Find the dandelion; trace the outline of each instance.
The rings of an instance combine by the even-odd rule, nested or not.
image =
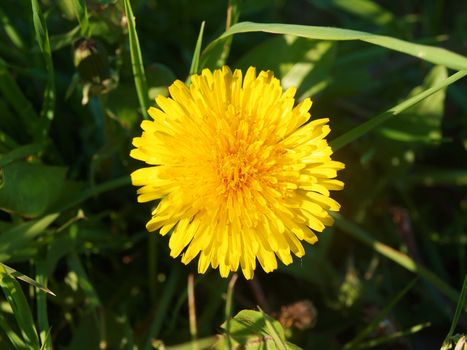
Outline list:
[[[171,232],[169,243],[172,258],[182,255],[182,263],[187,264],[198,256],[198,273],[205,273],[209,266],[218,268],[223,278],[240,267],[246,279],[252,279],[257,259],[266,273],[278,267],[277,258],[287,265],[293,261],[291,253],[300,258],[305,254],[302,241],[313,244],[318,240],[315,233],[334,223],[328,211],[339,211],[340,205],[330,197],[330,190],[341,190],[344,183],[334,178],[345,165],[331,159],[332,151],[325,138],[330,131],[327,119],[310,120],[311,99],[305,99],[294,107],[296,88],[290,88],[283,93],[279,80],[269,71],[261,71],[257,76],[255,68],[250,67],[243,78],[241,70],[231,71],[227,66],[212,72],[206,68],[200,75],[193,75],[189,85],[177,80],[169,87],[170,97],[158,96],[156,101],[159,108],[152,107],[147,111],[153,120],[142,121],[143,136],[134,138],[131,156],[150,165],[135,171],[131,175],[133,185],[142,187],[138,189],[138,202],[159,201],[146,227],[150,231],[158,230],[162,236]]]

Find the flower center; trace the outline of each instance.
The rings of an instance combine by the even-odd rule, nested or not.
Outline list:
[[[252,179],[257,172],[257,170],[252,163],[251,156],[247,155],[245,151],[237,150],[234,152],[227,153],[220,157],[218,164],[218,174],[220,181],[221,192],[223,193],[242,190],[244,187],[249,185]]]

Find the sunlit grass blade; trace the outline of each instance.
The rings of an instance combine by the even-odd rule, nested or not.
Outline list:
[[[467,70],[467,58],[458,54],[445,49],[426,45],[417,44],[388,36],[378,35],[360,31],[339,28],[275,23],[264,23],[240,22],[232,27],[209,45],[209,47],[213,46],[217,40],[223,39],[236,34],[252,32],[264,32],[276,34],[285,34],[320,40],[338,40],[342,41],[355,40],[359,40],[400,52],[422,59],[429,62],[441,65],[457,70]]]
[[[52,350],[52,344],[51,339],[49,333],[50,329],[48,320],[47,303],[47,295],[39,290],[36,294],[37,312],[37,316],[39,332],[39,336],[42,344],[41,350]],[[45,258],[39,258],[36,263],[36,278],[38,283],[44,286],[48,285],[47,284],[47,266]],[[45,286],[44,288],[48,290]]]
[[[72,45],[74,41],[78,39],[80,34],[81,28],[80,26],[76,26],[76,27],[72,29],[66,33],[53,36],[50,37],[50,43],[52,52],[53,51],[55,51],[67,46],[71,46]]]
[[[333,213],[332,215],[335,219],[335,225],[344,232],[348,233],[352,237],[363,243],[382,255],[393,261],[407,270],[417,274],[424,279],[431,283],[453,302],[457,302],[459,297],[459,293],[435,274],[426,268],[417,263],[407,255],[389,246],[374,239],[371,234],[368,233],[355,224],[345,219],[338,214]]]
[[[20,285],[13,276],[12,276],[0,265],[0,285],[7,300],[10,305],[24,341],[30,350],[40,350],[39,340],[29,305]]]
[[[11,327],[5,317],[3,313],[0,313],[0,327],[6,335],[16,350],[29,350],[28,346],[24,343],[24,342],[15,332]]]
[[[39,218],[41,219],[32,220],[18,224],[0,234],[0,260],[5,261],[13,256],[17,250],[27,245],[36,237],[40,234],[51,224],[55,221],[59,214],[55,213]]]
[[[85,37],[89,36],[89,21],[87,8],[86,3],[86,1],[82,0],[73,0],[73,4],[79,24],[80,24],[81,31],[81,35]]]
[[[24,46],[24,41],[19,33],[11,23],[9,18],[4,12],[2,8],[0,6],[0,23],[3,28],[3,29],[13,45],[17,48],[21,50],[24,49],[25,45]]]
[[[50,124],[54,117],[55,109],[56,92],[55,89],[55,77],[53,63],[52,59],[50,42],[46,22],[39,3],[38,0],[31,0],[34,28],[37,42],[44,59],[47,72],[47,82],[44,93],[44,100],[41,112],[42,122],[41,136],[46,137],[47,136]]]
[[[150,105],[148,94],[148,90],[140,46],[136,29],[135,20],[131,6],[130,0],[124,0],[125,14],[127,18],[131,60],[135,84],[141,111],[145,119],[148,119],[147,110]]]
[[[199,33],[194,52],[190,69],[190,76],[193,74],[199,73],[199,65],[201,49],[204,30],[205,24],[204,20],[201,24],[201,25]]]
[[[451,344],[451,338],[453,335],[460,318],[462,311],[463,311],[467,293],[467,274],[464,278],[463,285],[461,292],[454,315],[449,331],[444,341],[443,340],[442,350],[447,349],[449,349],[449,345]]]
[[[386,336],[380,337],[363,343],[356,347],[355,350],[360,349],[364,349],[373,348],[393,341],[399,338],[408,336],[417,333],[432,325],[429,321],[425,323],[419,324],[409,328],[409,329],[402,331],[398,331],[390,334]]]
[[[413,287],[417,281],[417,278],[410,283],[393,298],[373,320],[360,332],[349,342],[344,346],[343,350],[355,349],[358,348],[359,344],[373,332],[387,316],[392,310],[399,302]]]
[[[452,75],[440,83],[402,102],[383,113],[376,116],[352,129],[344,134],[338,137],[330,142],[331,147],[335,151],[364,135],[378,126],[390,118],[396,116],[419,102],[460,79],[467,75],[467,71],[461,71],[463,72],[458,72]]]
[[[49,289],[45,286],[45,284],[38,280],[38,281],[35,280],[25,275],[6,265],[2,263],[0,263],[0,265],[6,272],[12,276],[37,288],[42,291],[51,295],[55,296],[55,294]]]

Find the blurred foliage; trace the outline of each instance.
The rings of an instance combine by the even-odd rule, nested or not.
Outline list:
[[[0,299],[0,349],[6,349],[109,349],[175,349],[226,348],[226,341],[233,348],[295,349],[295,344],[305,349],[439,349],[444,341],[445,350],[465,341],[466,321],[462,283],[467,270],[467,88],[464,79],[439,90],[336,152],[335,158],[348,164],[342,176],[347,188],[336,195],[343,209],[335,227],[328,229],[302,259],[269,275],[258,270],[252,283],[239,278],[232,298],[234,318],[228,321],[223,311],[227,284],[214,270],[195,278],[198,342],[191,342],[186,276],[195,269],[169,257],[166,238],[144,232],[151,206],[136,205],[135,189],[130,186],[129,174],[141,165],[129,158],[132,137],[137,136],[144,111],[139,107],[159,94],[168,94],[167,86],[175,79],[187,80],[189,72],[226,63],[234,68],[272,69],[285,87],[298,86],[298,99],[313,98],[312,117],[331,117],[332,139],[446,80],[453,72],[443,66],[363,42],[318,40],[256,32],[229,37],[207,52],[206,47],[236,22],[287,23],[348,28],[444,48],[462,55],[467,50],[467,9],[463,1],[285,0],[190,1],[186,0],[1,0],[0,5],[0,261],[22,273],[0,264],[0,284],[5,298]],[[313,324],[299,328],[305,316],[289,305],[302,301],[313,309]],[[31,277],[54,292],[56,297],[13,278]],[[206,21],[201,41],[196,45],[202,21]],[[134,23],[125,16],[132,8]],[[407,287],[416,273],[422,277]]]

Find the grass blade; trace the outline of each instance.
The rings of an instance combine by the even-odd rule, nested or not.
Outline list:
[[[366,327],[353,339],[344,346],[343,350],[347,350],[357,348],[360,343],[373,332],[386,317],[389,313],[408,292],[412,289],[416,282],[417,282],[418,278],[416,278],[396,295],[383,309],[371,322],[367,327]]]
[[[22,350],[28,350],[27,346],[24,342],[15,332],[10,326],[4,316],[3,313],[0,313],[0,327],[4,332],[10,341],[13,345],[15,349]]]
[[[420,331],[432,325],[430,322],[420,324],[416,325],[404,331],[398,331],[386,336],[377,338],[378,339],[373,339],[362,344],[355,349],[363,349],[372,348],[392,341],[399,338],[411,335]]]
[[[26,298],[18,282],[0,265],[0,285],[6,298],[12,309],[22,336],[24,341],[28,346],[29,349],[40,349],[39,340],[34,323],[30,308]]]
[[[73,4],[76,14],[76,16],[80,25],[81,31],[81,35],[85,37],[89,37],[89,21],[86,3],[84,0],[73,0]]]
[[[47,136],[50,124],[54,117],[55,102],[56,96],[54,71],[49,37],[46,22],[44,17],[38,0],[31,0],[34,28],[36,36],[36,39],[45,62],[47,73],[47,82],[44,94],[44,100],[41,112],[42,121],[43,127],[42,125],[41,135],[43,138]]]
[[[18,116],[21,123],[25,128],[30,136],[34,137],[38,133],[39,121],[40,121],[31,103],[24,95],[21,89],[17,84],[8,70],[7,63],[0,58],[0,93],[11,106]]]
[[[9,18],[8,17],[0,7],[0,23],[11,42],[13,43],[15,47],[21,50],[25,48],[24,42],[17,30],[14,27],[11,23]]]
[[[147,350],[151,350],[151,345],[152,339],[157,338],[159,334],[162,327],[163,321],[166,319],[167,313],[171,305],[171,300],[175,293],[175,288],[179,280],[181,271],[180,266],[177,265],[172,269],[169,277],[159,302],[159,306],[155,314],[151,325],[149,329],[145,343],[142,349]]]
[[[47,305],[47,298],[46,294],[39,290],[36,294],[37,310],[37,314],[39,330],[39,334],[42,346],[40,350],[52,350],[52,344],[51,339],[49,333],[50,329],[48,320]],[[36,278],[39,284],[46,286],[47,284],[47,267],[46,260],[42,257],[37,260],[36,266]]]
[[[39,281],[40,280],[36,281],[29,277],[4,264],[0,262],[0,265],[6,272],[12,276],[37,288],[42,291],[51,295],[55,296],[55,294],[45,286],[45,284]]]
[[[426,268],[416,263],[415,261],[405,254],[372,238],[372,235],[368,233],[353,223],[345,219],[338,214],[331,214],[336,220],[336,226],[343,231],[347,233],[352,237],[356,239],[370,247],[380,254],[388,258],[409,271],[416,273],[421,277],[435,286],[445,295],[454,302],[457,302],[459,297],[459,293],[435,274]]]
[[[201,49],[204,30],[205,25],[205,21],[203,21],[201,25],[196,45],[194,52],[190,69],[190,76],[193,74],[197,74],[199,69],[199,65]]]
[[[390,118],[399,114],[421,101],[453,83],[467,75],[467,71],[461,71],[463,72],[458,72],[452,75],[440,83],[402,102],[383,113],[376,116],[354,128],[333,140],[330,144],[333,150],[335,151],[364,135],[378,126]]]
[[[331,27],[310,26],[289,24],[241,22],[233,26],[210,44],[206,51],[218,41],[236,34],[252,32],[265,32],[275,34],[287,34],[311,39],[339,41],[359,40],[413,56],[435,64],[443,65],[456,70],[467,70],[467,58],[458,54],[445,49],[426,45],[417,44],[388,36],[378,35],[365,32]]]
[[[467,274],[464,278],[462,290],[457,305],[453,319],[451,324],[450,329],[444,341],[443,342],[442,349],[449,349],[448,345],[449,346],[451,342],[451,338],[453,335],[456,327],[459,321],[461,314],[461,313],[464,308],[467,292]]]
[[[124,0],[125,14],[127,18],[131,60],[132,64],[133,72],[138,98],[142,113],[144,118],[148,119],[147,109],[149,108],[150,104],[148,94],[148,90],[142,57],[135,22],[135,18],[131,7],[130,0]]]

